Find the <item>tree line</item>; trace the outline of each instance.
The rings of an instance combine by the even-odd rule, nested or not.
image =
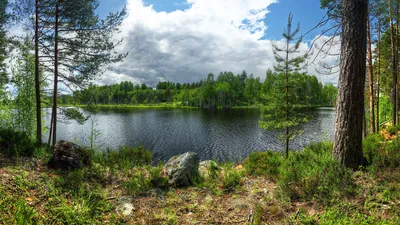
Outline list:
[[[264,82],[260,81],[260,78],[255,78],[252,74],[248,75],[246,71],[236,75],[231,72],[221,72],[216,78],[213,73],[208,74],[207,78],[198,82],[190,83],[159,82],[154,89],[146,84],[138,84],[134,85],[132,82],[126,81],[116,84],[100,86],[96,85],[90,85],[85,89],[74,91],[72,95],[62,95],[59,103],[66,104],[144,104],[175,103],[186,106],[205,108],[213,108],[217,107],[228,108],[236,106],[267,105],[272,95],[278,91],[279,84],[284,78],[282,74],[268,70]],[[292,79],[296,81],[293,98],[299,105],[318,106],[334,106],[336,101],[337,89],[332,83],[324,85],[314,76],[300,73],[296,73],[292,75]]]

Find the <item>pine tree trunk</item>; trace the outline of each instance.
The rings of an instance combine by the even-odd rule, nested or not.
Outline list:
[[[57,105],[58,85],[58,40],[59,16],[59,2],[57,2],[56,6],[55,25],[55,53],[55,59],[54,78],[54,84],[53,103],[53,129],[52,146],[54,147],[56,142],[57,126]]]
[[[339,78],[338,89],[337,112],[335,128],[335,139],[333,155],[342,165],[352,168],[358,168],[358,166],[363,164],[362,140],[364,109],[364,91],[365,87],[367,34],[366,29],[366,24],[368,13],[368,0],[343,0],[342,4],[343,8],[342,33],[341,46],[340,73]]]
[[[288,63],[286,63],[285,69],[286,81],[286,89],[285,94],[286,94],[285,98],[286,102],[286,121],[288,124],[289,120],[289,67]],[[289,156],[289,145],[290,137],[289,128],[290,127],[286,126],[286,141],[285,145],[286,155],[287,159]],[[288,38],[287,40],[286,47],[286,57],[285,62],[289,62],[289,47],[290,43]],[[288,34],[290,31],[290,26],[288,29]]]
[[[400,2],[396,1],[396,31],[395,36],[396,40],[395,45],[395,59],[396,69],[395,67],[396,78],[398,75],[398,60],[399,56],[398,52],[399,48],[399,42],[398,44],[399,38],[399,23],[398,25],[399,19],[399,3]],[[400,123],[399,122],[399,113],[400,105],[399,107],[400,102],[399,97],[399,92],[397,91],[399,89],[398,85],[399,85],[397,81],[399,79],[396,79],[396,92],[397,90],[396,96],[397,97],[396,100],[397,108],[396,117],[397,121],[396,124]]]
[[[396,49],[395,44],[394,29],[392,13],[392,7],[391,0],[388,0],[389,6],[389,13],[390,27],[391,35],[390,33],[391,38],[392,58],[392,75],[393,79],[392,90],[392,111],[393,109],[392,115],[392,119],[393,125],[396,125],[397,121],[397,74],[397,70],[396,55],[395,53]]]
[[[380,55],[380,51],[381,45],[380,47],[381,38],[380,29],[380,25],[378,25],[378,41],[377,45],[378,57],[377,80],[376,97],[376,131],[379,132],[379,104],[380,86],[380,61],[381,63]]]
[[[52,111],[50,123],[50,128],[49,132],[48,145],[50,146],[52,143],[52,136],[53,124],[54,116],[54,112]]]
[[[372,133],[375,133],[375,120],[374,105],[374,101],[373,74],[372,54],[371,39],[371,32],[370,21],[368,17],[367,22],[367,32],[368,52],[368,61],[369,87],[369,102],[370,124],[370,128]]]
[[[36,0],[35,5],[35,80],[36,102],[36,141],[38,145],[42,145],[42,130],[41,109],[40,88],[40,81],[39,60],[39,0]]]

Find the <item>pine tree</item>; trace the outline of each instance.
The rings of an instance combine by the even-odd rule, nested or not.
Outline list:
[[[127,54],[118,54],[114,52],[115,47],[121,43],[112,39],[123,19],[125,14],[125,9],[117,13],[111,13],[106,19],[102,20],[94,13],[98,5],[97,0],[66,1],[60,0],[41,0],[39,8],[39,42],[41,50],[40,61],[43,68],[48,72],[54,74],[53,85],[52,111],[49,141],[53,146],[55,144],[57,131],[57,107],[59,82],[71,90],[84,87],[106,70],[109,64],[122,60]]]
[[[292,30],[292,20],[293,16],[289,13],[287,27],[283,34],[285,44],[283,48],[273,44],[273,50],[275,59],[278,64],[274,69],[284,79],[278,79],[266,103],[268,104],[265,108],[263,116],[265,120],[260,121],[260,125],[265,129],[273,129],[284,130],[284,134],[281,136],[284,141],[286,154],[288,157],[289,151],[289,141],[296,136],[300,134],[301,131],[297,129],[301,122],[305,122],[307,119],[304,115],[298,112],[295,107],[296,105],[295,99],[296,95],[293,88],[295,80],[293,78],[292,73],[302,70],[301,64],[303,64],[307,56],[308,55],[300,56],[295,56],[300,46],[302,39],[300,38],[294,42],[296,36],[300,30],[300,26],[298,24],[296,29]]]
[[[364,95],[366,68],[366,64],[367,28],[366,30],[368,11],[368,0],[342,0],[343,15],[342,24],[341,53],[340,70],[338,88],[337,113],[335,127],[334,157],[343,165],[347,167],[358,168],[363,162],[362,137],[363,129],[364,107]]]

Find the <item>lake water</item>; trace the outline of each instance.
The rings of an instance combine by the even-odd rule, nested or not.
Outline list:
[[[238,161],[244,159],[250,153],[257,150],[263,151],[267,149],[280,151],[284,148],[277,132],[264,130],[260,128],[258,123],[261,117],[261,111],[257,109],[237,109],[212,111],[195,109],[132,109],[128,110],[107,110],[92,115],[94,128],[102,133],[96,138],[95,143],[100,149],[115,148],[122,146],[143,146],[153,152],[154,161],[166,160],[175,155],[190,151],[197,152],[202,160],[213,159],[220,161]],[[302,125],[303,135],[291,141],[289,148],[299,150],[310,143],[323,140],[333,140],[334,134],[334,128],[335,110],[330,108],[325,108],[310,112],[313,116],[309,123]],[[73,121],[64,120],[59,118],[57,140],[65,140],[74,141],[83,145],[88,145],[92,125],[92,121],[88,120],[84,125],[80,125]],[[50,120],[49,110],[46,114],[46,121]],[[88,115],[92,114],[84,111]]]

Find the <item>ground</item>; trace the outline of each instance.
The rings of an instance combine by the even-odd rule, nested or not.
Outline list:
[[[378,170],[373,176],[367,171],[356,171],[352,177],[359,188],[357,194],[347,198],[334,200],[330,203],[323,203],[315,198],[309,201],[291,200],[285,200],[279,196],[277,181],[261,176],[251,176],[245,173],[243,166],[232,166],[233,170],[244,171],[239,186],[231,190],[227,190],[219,183],[216,188],[205,185],[185,188],[151,189],[132,197],[133,211],[128,217],[117,212],[118,199],[123,196],[128,196],[124,183],[132,176],[136,176],[138,170],[146,170],[141,168],[123,173],[105,171],[101,177],[97,175],[96,164],[92,169],[70,173],[65,173],[49,170],[43,160],[29,158],[11,159],[0,157],[0,224],[160,224],[370,224],[378,221],[382,224],[395,224],[399,222],[400,212],[397,208],[400,203],[400,168]]]

